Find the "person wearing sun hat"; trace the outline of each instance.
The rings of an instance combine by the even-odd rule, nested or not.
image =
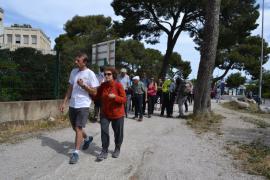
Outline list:
[[[147,94],[146,92],[145,86],[144,86],[143,82],[140,81],[140,77],[139,76],[135,76],[134,78],[133,76],[133,84],[131,88],[132,88],[134,98],[135,102],[135,117],[134,115],[133,119],[137,119],[139,115],[139,117],[138,121],[142,121],[143,119],[143,95],[144,93]],[[145,99],[147,100],[147,95],[146,95]]]

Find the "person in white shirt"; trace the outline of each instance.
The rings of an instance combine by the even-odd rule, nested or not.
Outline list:
[[[77,67],[72,70],[70,74],[69,81],[69,86],[63,102],[60,107],[60,111],[63,112],[66,104],[69,99],[69,114],[70,120],[72,127],[76,134],[75,141],[75,149],[70,158],[69,164],[74,164],[78,162],[79,156],[79,152],[81,144],[84,137],[84,143],[82,149],[85,150],[88,148],[94,137],[88,137],[83,129],[87,122],[89,114],[89,110],[92,100],[89,94],[96,94],[96,88],[100,85],[96,77],[95,73],[86,66],[88,59],[87,55],[84,53],[78,53],[75,59],[75,63]]]
[[[119,81],[122,85],[126,93],[126,96],[127,100],[125,105],[125,109],[126,119],[128,116],[129,110],[131,103],[131,83],[130,78],[127,73],[127,70],[124,68],[123,67],[120,71],[121,73],[119,77],[118,78],[118,83]]]

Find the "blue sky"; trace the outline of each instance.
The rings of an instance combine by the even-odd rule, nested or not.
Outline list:
[[[43,1],[31,0],[0,0],[0,6],[5,10],[4,25],[9,26],[14,23],[21,24],[30,24],[36,28],[41,28],[50,38],[52,42],[52,45],[54,45],[54,40],[59,34],[64,33],[63,26],[67,20],[71,19],[74,15],[92,15],[101,14],[112,17],[113,20],[117,20],[121,18],[116,16],[115,17],[112,7],[110,6],[111,0],[82,0],[78,1],[74,0],[47,0]],[[174,51],[175,51],[181,54],[183,59],[191,62],[192,72],[189,78],[194,78],[196,77],[200,59],[199,52],[194,49],[195,44],[193,42],[189,37],[187,33],[182,33],[175,47]],[[270,0],[265,0],[265,13],[264,36],[270,45]],[[160,39],[160,43],[155,45],[151,45],[145,44],[146,47],[157,49],[164,53],[166,49],[166,37],[164,34]],[[256,30],[251,33],[255,35],[260,34],[261,26],[259,26]],[[270,71],[270,59],[269,62],[263,66]],[[215,70],[214,75],[221,75],[222,71]],[[261,24],[261,16],[259,20],[258,18],[258,23]],[[260,3],[262,0],[257,1]]]

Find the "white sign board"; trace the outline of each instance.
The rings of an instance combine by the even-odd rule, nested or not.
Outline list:
[[[106,65],[115,66],[115,40],[110,40],[112,41],[108,41],[92,45],[92,64],[97,64],[98,66],[102,66]]]

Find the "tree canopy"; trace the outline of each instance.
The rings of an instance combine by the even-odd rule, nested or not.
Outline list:
[[[130,36],[138,40],[145,39],[149,43],[157,43],[161,34],[164,33],[167,35],[167,47],[166,52],[163,58],[162,64],[162,68],[160,73],[160,77],[165,77],[169,66],[169,60],[173,52],[174,47],[182,31],[195,31],[196,27],[196,22],[201,18],[200,9],[201,1],[187,0],[172,0],[174,1],[162,0],[157,1],[155,0],[147,0],[143,1],[135,0],[113,0],[112,5],[116,14],[123,17],[123,20],[120,22],[115,22],[114,26],[120,37]]]
[[[227,86],[227,87],[231,88],[235,88],[239,87],[239,86],[244,84],[246,80],[246,78],[242,76],[240,72],[236,73],[233,73],[228,76],[226,80]]]
[[[139,41],[129,39],[131,40],[126,40],[118,41],[116,48],[116,63],[117,67],[126,67],[131,74],[139,74],[146,73],[149,77],[153,77],[157,78],[159,74],[157,70],[161,69],[162,65],[162,60],[163,56],[160,51],[153,49],[149,48],[145,49],[144,44]],[[191,72],[190,62],[182,60],[181,55],[175,52],[174,52],[171,57],[169,61],[169,74],[173,77],[176,71],[180,72],[183,77],[187,78]]]
[[[215,82],[225,77],[229,71],[233,69],[240,70],[244,70],[249,73],[249,69],[243,69],[251,63],[252,65],[252,60],[256,59],[258,56],[250,54],[247,59],[242,51],[238,51],[245,46],[250,45],[250,40],[256,38],[251,35],[251,31],[257,28],[258,24],[256,22],[259,16],[259,6],[255,0],[244,0],[246,1],[238,0],[230,0],[226,1],[222,1],[221,7],[220,26],[220,37],[219,35],[217,54],[215,64],[215,68],[221,69],[225,71],[221,76],[214,79]],[[201,44],[202,40],[202,29],[200,29],[196,32],[191,33],[192,36],[195,36],[195,42],[199,45],[198,49],[200,49]],[[255,45],[254,45],[251,51],[257,51]],[[258,47],[261,45],[256,43]]]

